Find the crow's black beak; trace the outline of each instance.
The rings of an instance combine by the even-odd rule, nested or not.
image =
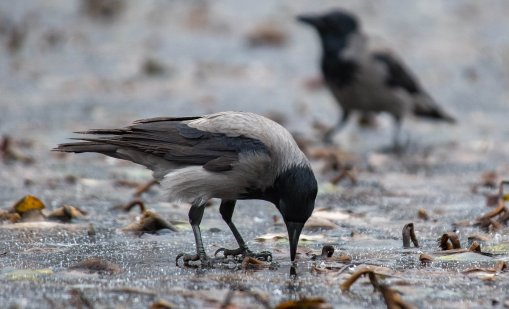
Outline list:
[[[317,26],[319,19],[318,17],[310,15],[299,15],[298,17],[297,15],[297,20],[304,23],[314,26]]]
[[[291,261],[293,262],[295,259],[297,247],[299,239],[304,223],[296,222],[292,222],[288,221],[290,222],[286,222],[289,238],[290,247],[290,251]]]

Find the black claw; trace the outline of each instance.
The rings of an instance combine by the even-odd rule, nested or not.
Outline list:
[[[225,248],[219,248],[214,254],[215,258],[216,257],[218,253],[223,252],[227,251],[226,250]],[[226,254],[224,254],[225,256],[226,258]]]
[[[176,260],[176,265],[178,268],[178,261],[181,257],[182,258],[184,262],[184,266],[189,267],[187,266],[192,266],[188,263],[191,261],[196,261],[200,260],[202,263],[203,266],[203,261],[207,259],[206,257],[202,257],[196,254],[194,255],[192,255],[184,253],[181,253],[177,255]]]
[[[175,261],[176,261],[176,265],[178,268],[179,264],[178,266],[178,260],[186,254],[182,253],[179,253],[181,254],[178,254]]]
[[[224,258],[226,258],[230,256],[233,257],[241,256],[242,258],[247,256],[254,257],[254,258],[266,261],[272,261],[272,253],[268,251],[264,251],[257,253],[255,253],[248,249],[244,249],[240,248],[234,249],[233,250],[224,248],[220,248],[214,253],[216,257],[218,253],[223,252]]]

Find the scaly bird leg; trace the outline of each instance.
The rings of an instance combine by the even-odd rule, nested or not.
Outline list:
[[[236,227],[232,221],[232,217],[236,202],[235,200],[222,200],[220,207],[220,212],[224,220],[230,228],[239,246],[239,248],[231,250],[232,249],[220,248],[215,253],[216,256],[219,252],[223,252],[225,258],[229,256],[235,257],[240,255],[240,256],[244,257],[248,256],[267,261],[272,260],[272,253],[268,251],[264,251],[257,253],[252,252],[247,246],[245,242]]]
[[[196,254],[191,254],[181,253],[177,255],[176,260],[176,264],[178,267],[178,260],[182,257],[184,262],[184,266],[190,266],[189,262],[194,261],[201,261],[201,267],[208,267],[212,266],[212,260],[207,257],[203,244],[201,236],[200,225],[203,216],[204,210],[204,203],[193,203],[189,212],[189,220],[192,227],[195,239],[196,249]]]
[[[332,144],[332,139],[336,133],[340,131],[346,124],[350,114],[350,111],[346,109],[343,109],[342,117],[341,118],[336,125],[326,132],[323,138],[323,142],[326,144]]]

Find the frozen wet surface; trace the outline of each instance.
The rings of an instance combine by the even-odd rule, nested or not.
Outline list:
[[[454,226],[457,222],[472,221],[488,211],[483,195],[470,190],[486,171],[495,170],[502,180],[509,173],[508,78],[509,58],[508,1],[343,1],[343,6],[360,15],[375,45],[388,45],[398,52],[436,99],[460,121],[454,126],[409,119],[403,126],[411,141],[408,151],[400,157],[380,151],[391,142],[391,121],[381,114],[377,130],[359,129],[354,120],[335,140],[357,172],[357,186],[343,180],[336,187],[327,182],[336,173],[322,170],[323,160],[312,161],[321,187],[315,208],[327,210],[335,228],[306,230],[302,233],[320,237],[301,243],[297,280],[289,279],[288,245],[285,240],[259,242],[254,239],[267,233],[285,233],[283,225],[273,223],[278,211],[266,202],[240,201],[233,218],[253,251],[272,250],[278,269],[242,270],[232,266],[210,270],[188,269],[174,266],[177,253],[194,251],[194,239],[189,225],[179,224],[179,232],[164,232],[154,235],[135,236],[119,230],[136,219],[136,211],[127,214],[111,208],[130,200],[134,189],[117,181],[140,183],[150,180],[150,173],[139,166],[96,155],[58,156],[48,151],[80,129],[125,126],[135,119],[165,115],[178,116],[202,114],[224,110],[241,110],[282,117],[287,128],[311,141],[310,147],[320,147],[313,123],[316,119],[330,127],[340,114],[328,91],[306,86],[317,73],[319,49],[315,33],[294,21],[294,15],[305,12],[321,12],[337,5],[337,1],[127,1],[118,17],[110,20],[95,19],[83,13],[80,1],[57,0],[49,1],[0,1],[0,134],[11,136],[19,152],[34,159],[34,163],[0,162],[0,208],[7,209],[27,193],[41,198],[50,210],[69,203],[89,212],[85,218],[68,223],[4,223],[0,228],[0,308],[15,304],[23,308],[67,308],[76,304],[75,290],[95,308],[146,308],[157,299],[165,299],[178,308],[219,307],[231,289],[243,289],[264,297],[273,306],[284,300],[319,296],[336,308],[385,307],[382,297],[363,278],[347,292],[341,293],[339,286],[359,264],[389,267],[392,276],[384,280],[408,302],[418,307],[446,308],[504,306],[509,276],[504,272],[491,278],[461,273],[470,268],[494,266],[497,260],[509,260],[507,227],[487,233],[476,227]],[[465,248],[468,236],[479,234],[486,238],[483,249],[497,253],[493,256],[465,253],[452,259],[437,256],[430,266],[421,266],[419,254],[439,252],[436,238],[456,229]],[[219,215],[217,201],[205,211],[202,229],[208,254],[223,246],[233,247],[236,242]],[[147,206],[168,220],[186,221],[188,206],[165,203],[157,186],[142,197]],[[328,263],[314,262],[304,252],[319,252],[325,243],[352,257],[352,266],[341,271],[320,271]],[[280,46],[250,47],[246,38],[257,26],[269,23],[284,34],[285,42]],[[99,257],[120,266],[120,272],[89,273],[70,267],[90,257]],[[408,223],[413,221],[421,248],[402,249],[401,230]],[[239,307],[263,307],[247,292],[237,292],[231,301]],[[164,73],[148,75],[142,68],[149,59],[161,64]],[[19,47],[13,46],[13,28],[22,33]],[[423,207],[431,218],[427,221],[417,218],[419,209]],[[90,222],[96,230],[95,238],[88,236]]]

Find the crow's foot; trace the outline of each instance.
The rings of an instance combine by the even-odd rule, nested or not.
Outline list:
[[[176,260],[176,266],[180,266],[178,264],[179,259],[182,258],[185,267],[193,267],[210,268],[214,266],[214,261],[215,263],[216,259],[207,257],[207,255],[203,254],[191,254],[181,253],[177,255]],[[198,264],[194,264],[196,263],[191,264],[191,262],[199,262],[197,261],[201,262]]]
[[[259,260],[267,261],[271,261],[272,259],[272,253],[268,251],[264,251],[260,252],[257,253],[253,252],[247,248],[243,248],[231,249],[221,248],[216,251],[214,255],[217,256],[218,253],[223,252],[224,258],[226,258],[230,256],[234,258],[239,258],[240,262],[241,261],[246,257],[251,257],[255,258]]]

